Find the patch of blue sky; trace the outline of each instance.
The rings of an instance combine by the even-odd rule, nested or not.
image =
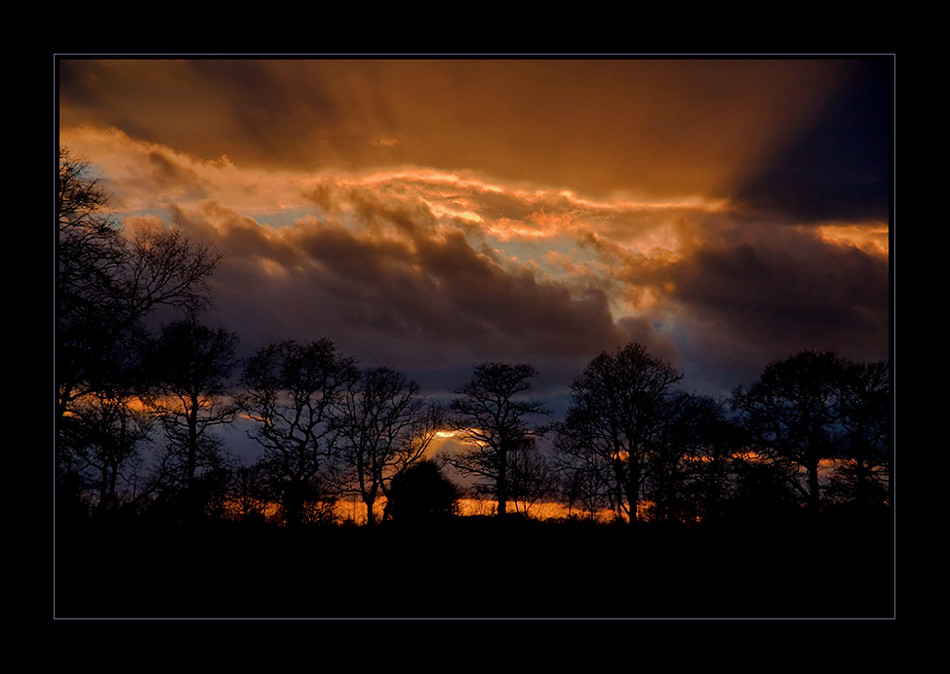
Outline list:
[[[484,238],[487,245],[498,252],[505,260],[513,258],[522,263],[535,263],[541,269],[555,278],[565,276],[565,270],[561,265],[551,261],[549,256],[553,253],[558,257],[576,259],[579,252],[576,242],[572,237],[562,236],[531,240],[513,238],[505,241],[489,235]]]
[[[286,227],[291,225],[301,218],[314,215],[314,209],[296,209],[263,214],[257,214],[251,216],[258,224],[276,228]]]

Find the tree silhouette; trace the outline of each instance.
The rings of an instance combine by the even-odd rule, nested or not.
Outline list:
[[[337,431],[333,427],[333,414],[342,401],[347,385],[359,375],[351,359],[340,356],[329,339],[310,342],[289,340],[262,348],[245,363],[241,405],[257,426],[248,435],[264,448],[263,464],[274,480],[275,490],[285,510],[287,526],[295,527],[303,522],[306,503],[319,496],[320,488],[315,482],[325,463],[334,456]]]
[[[58,266],[57,289],[57,307],[65,324],[80,320],[86,312],[95,311],[94,300],[119,291],[112,287],[124,264],[127,251],[117,221],[105,212],[110,196],[100,184],[100,179],[89,176],[89,164],[81,157],[74,155],[68,147],[59,146],[59,171],[57,185],[58,238],[57,257]]]
[[[658,521],[686,521],[710,512],[722,498],[727,478],[726,474],[729,454],[739,448],[738,441],[730,432],[730,425],[723,418],[721,405],[709,397],[691,393],[682,392],[670,397],[666,421],[660,426],[647,454],[647,487],[652,506],[651,519]]]
[[[819,472],[821,461],[838,457],[842,439],[842,385],[845,369],[845,363],[834,353],[806,350],[782,361],[770,363],[758,381],[748,389],[737,388],[732,395],[732,406],[744,414],[743,422],[759,453],[786,470],[790,484],[802,495],[810,511],[816,514],[820,509],[822,489]],[[799,471],[805,471],[804,484],[798,479]]]
[[[800,495],[789,479],[787,469],[780,464],[764,460],[758,455],[739,454],[733,465],[733,478],[732,495],[723,505],[724,510],[734,520],[776,525],[781,523],[782,518],[790,516],[798,510],[799,499]]]
[[[854,503],[864,506],[887,498],[887,486],[890,482],[891,451],[891,404],[889,366],[885,360],[868,364],[847,363],[842,381],[841,400],[841,422],[846,432],[843,458],[844,462],[836,471],[836,483]]]
[[[533,437],[520,445],[513,448],[509,455],[508,482],[508,495],[516,510],[527,515],[532,506],[557,496],[557,477],[555,468],[547,453],[537,446]]]
[[[441,430],[444,416],[440,407],[421,395],[418,384],[403,374],[388,367],[364,369],[357,378],[347,384],[332,424],[341,438],[340,448],[345,467],[366,507],[367,525],[376,524],[375,505],[379,496],[386,496],[391,481],[416,462],[424,457],[437,431]],[[384,520],[389,516],[388,506],[383,513]]]
[[[575,458],[579,464],[602,478],[613,495],[618,514],[623,514],[632,522],[638,519],[649,455],[662,441],[673,413],[671,405],[676,393],[674,386],[683,376],[673,367],[649,355],[642,344],[632,342],[612,353],[604,352],[594,358],[572,385],[571,403],[564,422],[559,425],[555,446],[563,455]]]
[[[178,490],[186,514],[196,514],[204,506],[201,486],[219,486],[220,477],[212,475],[224,467],[225,460],[220,440],[214,433],[215,428],[233,421],[239,409],[230,393],[229,376],[237,362],[236,353],[237,335],[222,328],[212,329],[200,324],[194,318],[172,322],[164,327],[152,350],[148,368],[154,377],[155,383],[148,397],[149,405],[161,421],[166,435],[166,452],[161,465],[162,482]]]
[[[79,398],[107,388],[111,377],[107,373],[115,368],[115,347],[116,335],[109,328],[115,320],[113,306],[122,294],[120,278],[127,255],[127,248],[116,221],[104,212],[110,196],[97,179],[90,177],[88,163],[80,157],[74,156],[68,147],[60,146],[57,200],[58,222],[56,302],[57,318],[57,336],[55,369],[57,385],[57,418],[60,422]],[[66,463],[71,457],[67,451],[81,434],[78,415],[67,425],[60,423],[57,447],[57,463],[61,472],[69,469]]]
[[[262,462],[257,462],[251,465],[240,465],[234,471],[231,486],[230,498],[232,505],[231,518],[243,523],[261,523],[265,521],[268,509],[268,504],[272,499],[266,474]]]
[[[687,464],[684,477],[683,496],[691,505],[691,514],[705,521],[722,516],[735,489],[738,462],[742,451],[748,446],[748,439],[742,428],[727,417],[725,403],[703,396],[694,396],[694,405],[687,417],[678,422],[684,424],[684,431],[677,433],[679,441],[685,445],[685,459]]]
[[[91,177],[89,163],[62,145],[60,149],[57,197],[58,222],[56,299],[57,327],[55,374],[57,389],[56,418],[61,430],[66,416],[116,393],[120,386],[125,386],[141,363],[145,332],[142,321],[159,306],[173,307],[189,314],[209,304],[207,280],[222,257],[210,246],[190,242],[178,229],[146,228],[129,233],[106,211],[110,197],[97,178]],[[68,442],[57,442],[57,464],[61,474],[69,469]],[[75,428],[76,417],[69,424]]]
[[[110,392],[100,391],[84,396],[75,403],[71,414],[61,420],[60,439],[69,449],[78,474],[91,485],[95,494],[94,511],[99,516],[115,514],[126,499],[122,495],[125,486],[132,482],[134,474],[127,471],[136,470],[142,461],[141,447],[150,436],[153,418],[137,404],[137,398],[121,389]]]
[[[555,454],[555,468],[558,481],[560,496],[569,511],[569,516],[574,517],[574,508],[579,506],[581,518],[596,521],[600,512],[610,510],[612,505],[616,505],[614,493],[610,488],[612,481],[609,476],[603,474],[604,466],[594,455],[587,453],[571,453],[560,451]]]
[[[530,417],[549,414],[540,401],[525,399],[521,395],[531,387],[529,379],[538,375],[536,369],[530,364],[485,363],[475,367],[473,378],[456,391],[457,396],[450,405],[452,423],[463,439],[469,443],[468,449],[456,454],[445,455],[445,460],[464,474],[486,479],[493,489],[499,517],[506,515],[509,496],[509,473],[512,452],[532,448],[534,440],[546,432],[545,426],[529,424]]]

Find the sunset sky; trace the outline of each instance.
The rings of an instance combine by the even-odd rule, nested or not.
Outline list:
[[[859,362],[889,358],[889,242],[893,59],[423,59],[107,59],[59,58],[59,139],[91,162],[113,196],[112,206],[126,228],[153,222],[177,226],[227,255],[211,280],[215,305],[203,320],[238,332],[245,355],[274,340],[329,338],[364,365],[391,365],[414,376],[429,394],[446,395],[469,379],[474,364],[486,361],[531,362],[540,372],[535,391],[562,403],[570,383],[596,354],[635,339],[683,371],[685,388],[717,395],[755,380],[768,362],[805,348],[830,349]]]

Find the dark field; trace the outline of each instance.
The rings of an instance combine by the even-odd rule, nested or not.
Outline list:
[[[427,527],[324,527],[292,532],[281,529],[251,529],[217,523],[204,527],[180,528],[84,524],[69,535],[61,531],[57,537],[54,601],[56,618],[291,619],[432,619],[894,618],[893,529],[886,520],[825,519],[768,526],[748,522],[685,528],[630,527],[465,518]]]

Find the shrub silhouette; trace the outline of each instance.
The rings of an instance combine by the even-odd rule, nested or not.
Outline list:
[[[456,485],[442,474],[438,466],[433,461],[423,461],[412,466],[393,479],[388,494],[388,508],[390,518],[396,522],[415,522],[447,517],[457,513],[457,504],[460,494]]]

